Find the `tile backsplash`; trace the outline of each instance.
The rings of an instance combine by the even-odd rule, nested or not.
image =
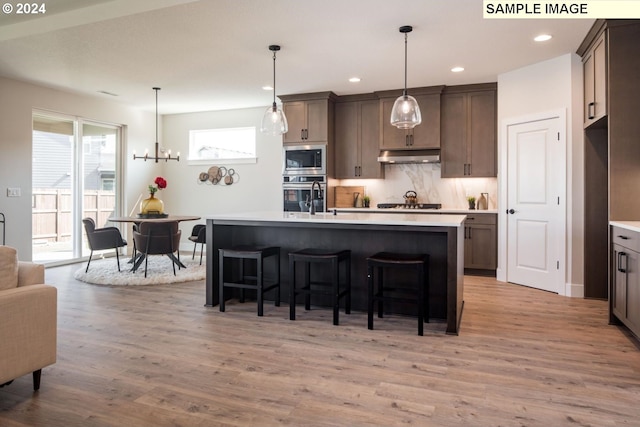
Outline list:
[[[467,196],[480,197],[480,193],[488,193],[488,209],[497,209],[497,178],[441,178],[441,164],[386,164],[385,169],[385,179],[361,180],[354,179],[338,181],[337,185],[347,186],[352,185],[364,185],[366,194],[371,198],[371,206],[375,207],[377,203],[404,203],[403,195],[410,190],[417,192],[419,203],[441,203],[443,208],[452,209],[468,209]]]

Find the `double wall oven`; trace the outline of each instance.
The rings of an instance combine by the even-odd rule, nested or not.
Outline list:
[[[285,212],[308,212],[312,202],[314,204],[316,212],[326,212],[327,168],[327,154],[326,145],[286,145],[283,149],[283,208]],[[312,194],[312,185],[315,180],[319,183],[314,189]]]

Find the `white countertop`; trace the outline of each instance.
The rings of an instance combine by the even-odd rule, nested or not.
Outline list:
[[[312,215],[308,213],[298,212],[264,211],[262,212],[252,212],[233,214],[219,214],[205,215],[206,219],[234,221],[257,221],[278,222],[331,224],[392,225],[451,227],[462,227],[466,217],[463,213],[459,215],[449,214],[397,213],[339,212],[335,215],[331,212]]]
[[[608,223],[612,226],[614,226],[626,229],[631,231],[640,232],[640,221],[611,221]]]
[[[397,208],[389,208],[385,209],[375,208],[357,208],[336,208],[340,212],[362,212],[364,211],[374,213],[393,213],[404,212],[420,214],[456,214],[460,215],[481,214],[498,214],[497,209],[483,210],[455,209],[449,209],[445,208],[437,209],[419,209]],[[335,208],[329,208],[331,210]]]

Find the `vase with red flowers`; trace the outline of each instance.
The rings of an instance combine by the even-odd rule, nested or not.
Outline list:
[[[153,183],[148,186],[148,190],[151,196],[141,201],[140,206],[140,214],[144,216],[164,216],[164,204],[162,200],[156,196],[156,192],[163,189],[167,187],[167,182],[164,178],[160,177],[156,177]]]

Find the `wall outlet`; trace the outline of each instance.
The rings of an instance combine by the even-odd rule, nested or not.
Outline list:
[[[7,197],[20,197],[21,195],[21,188],[7,188]]]

